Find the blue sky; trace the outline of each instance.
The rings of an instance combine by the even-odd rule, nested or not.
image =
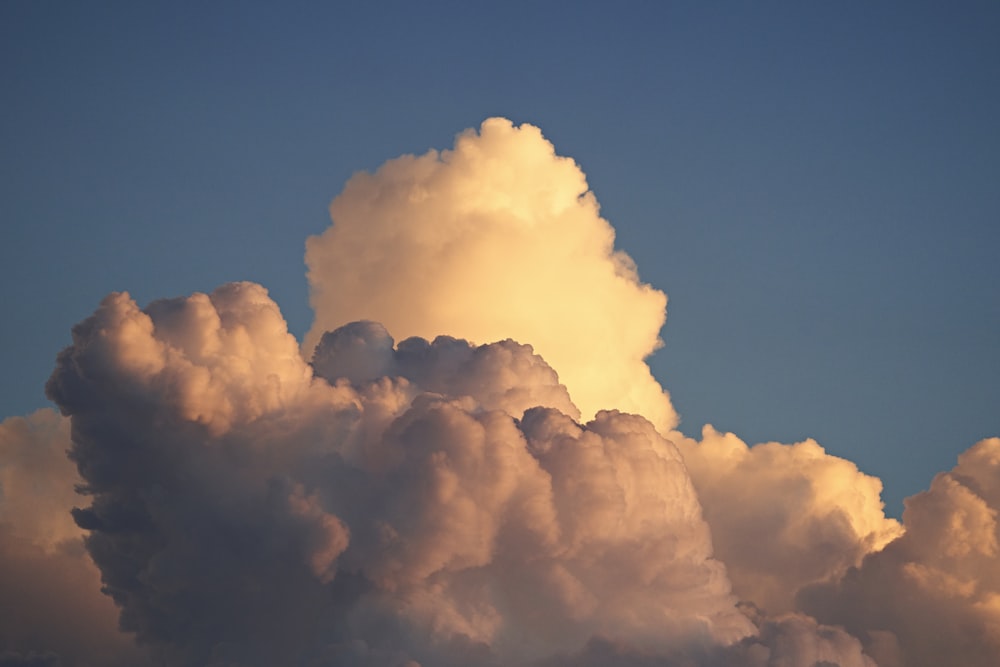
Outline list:
[[[994,3],[631,3],[579,3],[570,10],[554,3],[386,3],[273,5],[269,3],[106,3],[11,2],[0,4],[0,220],[0,297],[4,310],[0,412],[11,417],[48,404],[41,389],[70,331],[110,290],[128,290],[139,302],[211,289],[228,280],[254,280],[267,286],[298,336],[311,324],[303,258],[304,240],[329,226],[326,207],[350,175],[403,153],[450,147],[456,133],[496,114],[538,125],[560,153],[576,159],[643,278],[670,295],[664,347],[650,363],[683,417],[682,430],[695,435],[706,421],[752,442],[812,438],[884,480],[890,513],[979,438],[1000,433],[1000,260],[1000,91],[1000,11]]]

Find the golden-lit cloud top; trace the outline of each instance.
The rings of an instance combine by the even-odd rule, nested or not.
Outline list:
[[[389,160],[374,173],[359,173],[352,178],[330,207],[333,226],[307,241],[306,259],[315,323],[303,342],[307,358],[323,332],[355,320],[376,320],[400,338],[446,334],[484,343],[510,338],[529,344],[556,369],[585,418],[610,407],[644,415],[663,431],[674,426],[678,419],[665,392],[652,376],[644,361],[660,344],[659,333],[665,319],[666,295],[640,281],[632,258],[614,247],[614,228],[599,214],[599,205],[577,163],[559,155],[536,127],[494,118],[458,136],[454,149]]]

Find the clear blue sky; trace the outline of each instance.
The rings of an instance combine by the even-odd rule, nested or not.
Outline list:
[[[142,303],[245,279],[267,285],[298,336],[311,324],[302,256],[304,239],[329,225],[326,208],[351,173],[403,153],[450,147],[455,133],[495,114],[538,125],[561,153],[576,158],[642,277],[670,295],[664,347],[651,362],[693,435],[705,421],[752,441],[812,438],[884,480],[891,513],[979,438],[1000,434],[1000,9],[997,3],[575,3],[353,3],[170,3],[0,2],[0,302],[3,308],[0,416],[17,415],[48,404],[41,389],[71,329],[110,290],[128,290]]]

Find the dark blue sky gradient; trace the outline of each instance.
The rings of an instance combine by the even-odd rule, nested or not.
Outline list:
[[[89,314],[109,290],[128,290],[142,303],[248,278],[268,286],[298,336],[311,324],[302,256],[305,238],[329,225],[326,207],[350,175],[400,154],[450,146],[456,133],[496,114],[539,125],[561,154],[576,158],[644,279],[670,294],[665,348],[651,361],[656,375],[671,391],[689,434],[708,421],[749,441],[815,439],[885,481],[890,512],[978,439],[1000,431],[1000,4],[982,3],[577,3],[333,3],[91,3],[23,2],[0,3],[0,277],[4,315],[0,414],[10,417],[48,404],[41,388],[73,324]]]

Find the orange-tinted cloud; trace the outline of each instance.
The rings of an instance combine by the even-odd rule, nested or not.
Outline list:
[[[906,533],[879,552],[869,555],[858,568],[850,570],[839,582],[808,588],[801,596],[802,607],[819,618],[843,625],[870,644],[883,667],[928,667],[947,663],[984,667],[996,664],[1000,649],[1000,539],[997,517],[1000,506],[1000,437],[982,440],[960,456],[954,470],[936,475],[929,490],[907,499],[903,517]]]
[[[0,664],[44,664],[69,666],[142,664],[142,656],[133,648],[131,639],[117,630],[117,611],[109,598],[101,593],[100,574],[84,550],[84,533],[74,522],[69,511],[84,500],[73,490],[81,481],[66,453],[70,446],[69,421],[47,408],[25,417],[12,417],[0,423],[0,619]]]
[[[666,295],[640,281],[631,258],[614,248],[614,229],[600,215],[598,203],[575,161],[559,156],[537,128],[496,117],[458,136],[454,149],[389,160],[373,174],[357,173],[331,205],[332,228],[308,240],[306,258],[315,323],[303,342],[308,357],[322,333],[358,319],[379,321],[398,337],[450,335],[484,343],[511,338],[530,345],[556,369],[585,418],[612,407],[644,415],[663,431],[677,424],[676,412],[644,361],[660,344],[659,333],[665,319]]]
[[[110,295],[75,331],[48,385],[49,394],[74,421],[73,455],[92,494],[92,504],[73,513],[79,525],[91,531],[87,544],[128,629],[170,664],[226,659],[242,664],[301,663],[327,654],[335,665],[347,655],[341,643],[365,645],[372,656],[405,656],[425,664],[515,664],[582,647],[592,636],[608,636],[648,650],[664,651],[676,643],[723,647],[753,633],[752,623],[737,610],[722,564],[713,559],[709,531],[678,450],[643,417],[604,411],[584,426],[572,419],[575,409],[552,369],[528,347],[507,340],[479,348],[455,339],[393,341],[379,324],[358,322],[322,337],[313,368],[305,363],[263,287],[244,283],[140,308],[125,294]],[[469,646],[482,657],[467,663]]]
[[[4,613],[22,621],[0,627],[0,664],[141,664],[130,639],[137,636],[157,664],[486,666],[601,665],[731,667],[913,667],[943,664],[992,665],[1000,646],[999,440],[984,440],[906,506],[905,531],[882,513],[879,481],[812,442],[755,445],[706,427],[699,442],[672,430],[677,416],[645,363],[664,320],[665,295],[639,281],[574,162],[559,156],[536,128],[494,118],[458,137],[454,150],[393,159],[373,174],[357,174],[331,206],[334,226],[309,242],[307,254],[316,321],[303,346],[290,335],[279,308],[260,285],[238,283],[140,308],[127,294],[111,294],[73,333],[73,344],[60,355],[47,391],[69,418],[46,411],[0,424],[0,589]],[[80,481],[91,495],[81,499],[72,489]]]
[[[828,454],[812,439],[797,444],[764,443],[749,447],[734,434],[718,432],[706,425],[700,442],[672,432],[684,457],[712,531],[717,556],[726,563],[736,594],[773,614],[794,611],[796,593],[805,585],[838,577],[869,553],[878,550],[902,532],[898,522],[884,516],[880,480],[860,472],[852,462]]]

